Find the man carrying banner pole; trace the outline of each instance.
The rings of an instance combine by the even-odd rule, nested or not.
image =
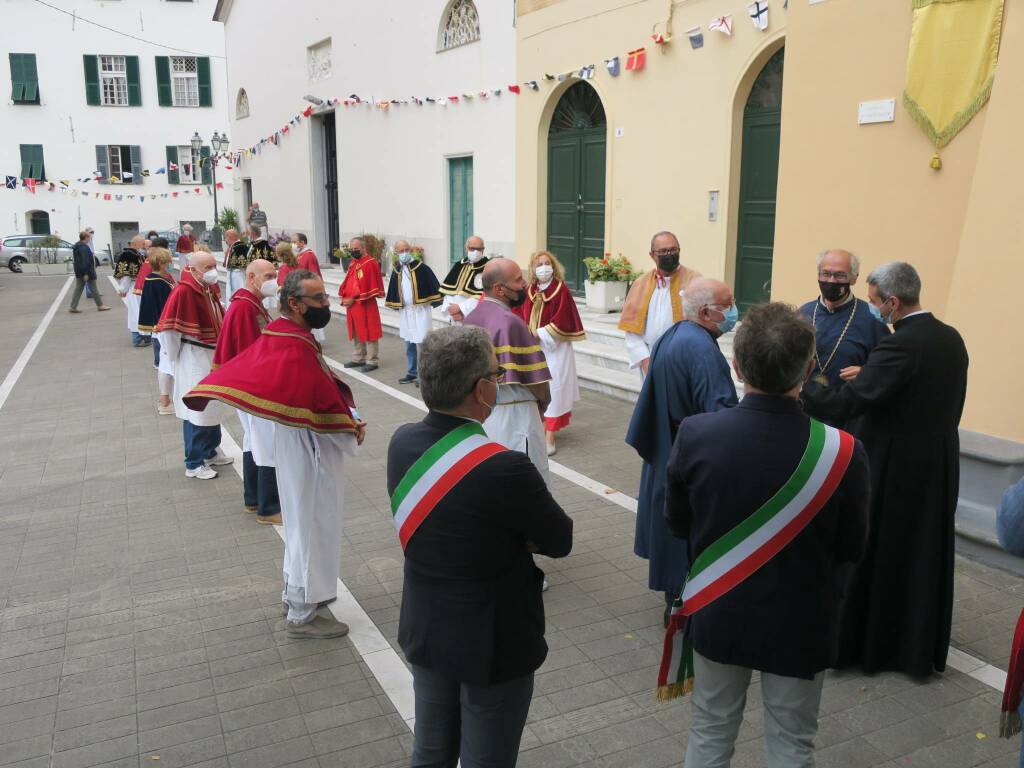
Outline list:
[[[728,765],[740,726],[752,670],[760,670],[765,716],[765,751],[767,768],[811,768],[824,672],[834,663],[837,649],[838,610],[844,582],[843,563],[857,563],[864,554],[868,537],[869,467],[864,447],[850,435],[805,416],[797,398],[813,367],[814,333],[809,323],[787,304],[772,304],[751,308],[734,341],[734,369],[745,384],[745,396],[736,408],[684,418],[669,458],[665,516],[674,535],[688,540],[691,566],[681,597],[674,604],[658,681],[658,698],[664,700],[692,692],[692,720],[684,764],[695,767]]]

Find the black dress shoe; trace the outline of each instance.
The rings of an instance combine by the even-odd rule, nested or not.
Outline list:
[[[367,373],[378,369],[378,365],[374,364],[365,364],[358,369],[362,372]]]
[[[360,368],[364,366],[365,362],[350,361],[343,364],[343,367],[347,369],[354,368]]]
[[[417,381],[417,376],[407,375],[399,379],[397,383],[404,384],[413,383]]]

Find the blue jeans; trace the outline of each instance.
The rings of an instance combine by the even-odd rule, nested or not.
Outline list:
[[[407,375],[413,377],[418,377],[417,366],[417,359],[418,345],[412,342],[406,341],[405,344],[406,348],[407,366]]]
[[[161,347],[158,339],[155,335],[151,337],[152,339],[152,344],[154,360],[154,366],[158,367],[159,365],[160,351]]]
[[[135,331],[130,331],[133,346],[142,346],[144,342],[144,338],[139,332]]]
[[[251,452],[247,451],[243,453],[243,490],[244,504],[249,507],[256,507],[260,516],[272,516],[280,513],[281,509],[278,494],[275,468],[256,465]]]
[[[416,719],[411,768],[424,768],[436,766],[454,766],[460,758],[463,768],[511,768],[516,765],[521,737],[531,702],[534,684],[534,674],[487,686],[467,684],[447,678],[428,668],[412,665]]]
[[[213,458],[221,441],[221,429],[220,425],[212,426],[197,426],[186,420],[183,423],[183,431],[186,469],[197,469],[208,459]]]

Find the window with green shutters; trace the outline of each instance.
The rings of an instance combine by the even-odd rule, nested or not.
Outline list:
[[[12,101],[16,104],[40,104],[37,70],[35,54],[15,53],[9,53],[12,88]]]
[[[159,106],[212,107],[212,90],[209,57],[156,56],[155,60],[157,80]]]
[[[22,144],[20,148],[21,161],[22,165],[21,172],[21,178],[25,179],[30,178],[38,181],[45,180],[45,174],[42,145],[28,144],[30,145]]]
[[[138,56],[104,55],[86,55],[83,57],[85,74],[86,100],[88,105],[111,106],[142,106],[139,64]]]

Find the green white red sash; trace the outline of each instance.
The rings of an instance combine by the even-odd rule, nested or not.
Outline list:
[[[436,506],[453,487],[474,468],[488,458],[507,449],[487,437],[481,425],[475,422],[469,422],[448,433],[424,453],[409,469],[396,488],[391,498],[391,506],[395,527],[404,551],[413,534]]]
[[[852,435],[811,419],[807,446],[795,471],[778,492],[750,516],[707,548],[692,565],[681,595],[674,602],[666,635],[658,681],[657,698],[664,701],[689,693],[693,686],[693,650],[686,635],[688,617],[730,591],[775,556],[805,528],[833,495],[848,467],[855,443]]]

